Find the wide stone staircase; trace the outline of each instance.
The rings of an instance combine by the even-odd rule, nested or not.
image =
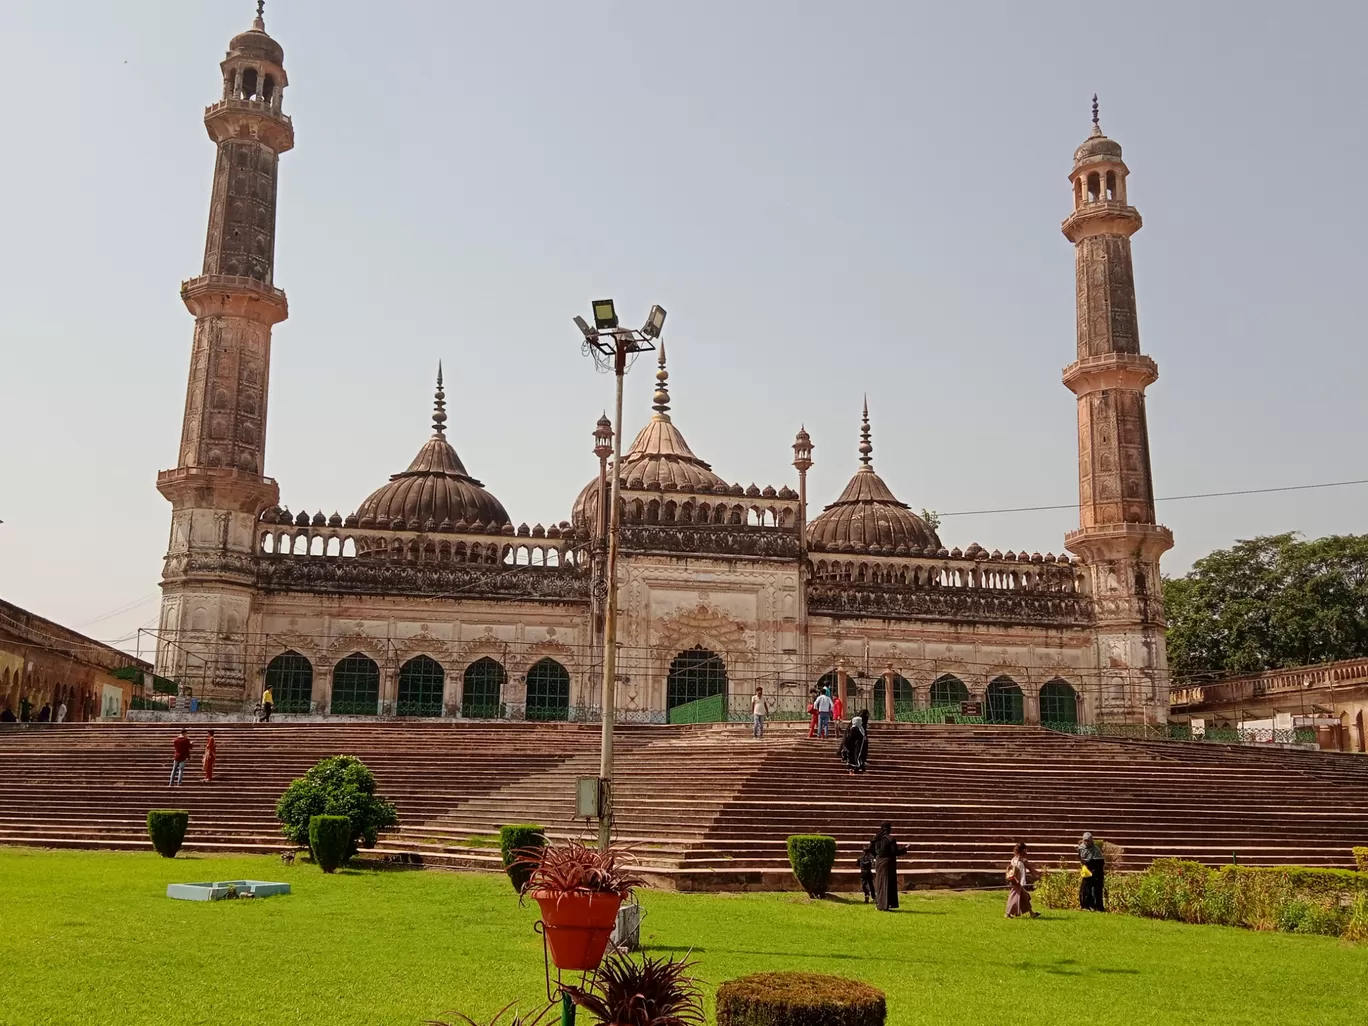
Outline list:
[[[858,890],[857,853],[885,818],[909,852],[900,864],[909,885],[996,886],[1013,841],[1025,840],[1038,864],[1068,857],[1084,829],[1124,847],[1131,868],[1163,855],[1193,858],[1212,864],[1351,866],[1351,846],[1368,843],[1368,759],[1349,755],[1205,744],[1079,738],[1030,727],[874,725],[869,773],[851,777],[840,767],[834,742],[808,741],[805,725],[772,724],[764,741],[753,741],[748,726],[622,726],[616,731],[614,787],[617,837],[637,852],[652,883],[682,889],[774,889],[794,886],[784,843],[789,833],[828,833],[838,838],[837,888]],[[498,869],[497,829],[511,822],[540,822],[553,837],[592,837],[595,825],[574,819],[575,779],[598,774],[599,727],[590,725],[404,721],[305,723],[215,723],[219,757],[213,784],[203,783],[199,762],[206,727],[189,725],[196,747],[182,787],[168,788],[171,741],[180,727],[166,724],[79,724],[8,726],[0,730],[0,843],[40,846],[147,849],[146,811],[169,806],[191,811],[187,849],[268,852],[286,848],[274,816],[274,802],[291,780],[328,755],[356,755],[375,772],[381,792],[397,804],[401,824],[381,837],[373,856],[453,868]]]

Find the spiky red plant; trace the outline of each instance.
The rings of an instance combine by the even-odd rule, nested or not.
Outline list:
[[[478,1021],[462,1013],[452,1012],[446,1014],[454,1016],[454,1020],[450,1022],[442,1020],[427,1020],[424,1026],[457,1026],[462,1023],[466,1026],[542,1026],[556,1003],[551,1003],[534,1015],[525,1015],[515,1010],[510,1019],[505,1023],[501,1021],[517,1002],[511,1002],[506,1005],[491,1019],[487,1023]]]
[[[686,959],[643,957],[640,964],[625,956],[611,956],[595,971],[587,989],[567,988],[575,1002],[606,1026],[700,1026],[704,1021],[702,1003],[696,983],[690,972],[696,963]]]
[[[611,893],[627,900],[634,888],[644,884],[644,880],[633,872],[634,854],[626,848],[614,846],[601,850],[577,840],[519,851],[513,865],[529,869],[530,873],[520,892],[525,895],[537,891]]]

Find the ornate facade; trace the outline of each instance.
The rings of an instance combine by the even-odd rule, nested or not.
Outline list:
[[[878,716],[909,718],[978,717],[1007,722],[1163,722],[1168,694],[1157,561],[1172,537],[1155,523],[1143,395],[1158,371],[1139,351],[1129,241],[1141,218],[1126,202],[1126,170],[1119,145],[1102,135],[1094,114],[1094,131],[1074,155],[1072,212],[1062,226],[1077,252],[1078,358],[1063,374],[1079,408],[1080,528],[1064,541],[1075,556],[943,546],[934,526],[915,514],[874,470],[872,430],[865,407],[855,472],[841,495],[809,521],[805,487],[813,443],[804,430],[795,441],[796,487],[731,484],[693,451],[673,418],[663,345],[652,415],[622,457],[617,709],[623,718],[664,721],[679,706],[725,693],[741,701],[759,684],[798,716],[819,679]],[[409,465],[344,515],[282,509],[275,481],[263,476],[271,327],[287,315],[285,296],[272,282],[277,163],[294,139],[283,105],[284,55],[259,18],[234,40],[223,63],[223,95],[204,115],[218,154],[203,273],[182,285],[182,297],[197,321],[178,466],[159,475],[158,487],[173,505],[156,669],[211,702],[250,703],[270,685],[279,711],[335,714],[594,718],[601,704],[607,461],[558,523],[520,525],[468,471],[448,438],[440,369],[430,435]]]

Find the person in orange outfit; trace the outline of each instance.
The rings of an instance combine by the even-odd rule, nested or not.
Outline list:
[[[213,730],[209,730],[206,738],[202,763],[203,773],[205,782],[212,782],[216,755],[216,741]]]

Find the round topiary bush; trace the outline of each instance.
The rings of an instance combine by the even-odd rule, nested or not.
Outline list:
[[[277,802],[276,812],[285,836],[298,847],[309,844],[310,819],[317,815],[344,816],[352,823],[353,833],[348,845],[347,859],[356,854],[359,847],[374,847],[380,830],[396,825],[398,818],[394,805],[376,793],[377,785],[373,774],[360,760],[349,756],[335,756],[321,760],[307,771],[306,775],[292,782]]]
[[[149,836],[156,851],[164,857],[173,859],[182,846],[188,825],[189,812],[185,810],[149,810],[147,817],[147,827]]]
[[[831,873],[836,855],[836,842],[834,838],[826,835],[792,835],[787,838],[787,851],[791,866],[799,882],[810,897],[819,898],[825,895],[829,889]]]
[[[886,1000],[883,992],[857,981],[827,975],[791,972],[758,973],[723,983],[717,989],[716,1012],[718,1026],[883,1026],[886,1015]]]
[[[525,862],[519,862],[519,856],[529,854],[544,847],[546,843],[543,826],[535,824],[510,824],[500,827],[500,851],[503,864],[515,890],[521,892],[532,871],[532,866]]]
[[[327,815],[313,815],[309,823],[309,842],[315,860],[325,873],[332,873],[347,860],[352,836],[352,827],[350,821],[346,816]]]

